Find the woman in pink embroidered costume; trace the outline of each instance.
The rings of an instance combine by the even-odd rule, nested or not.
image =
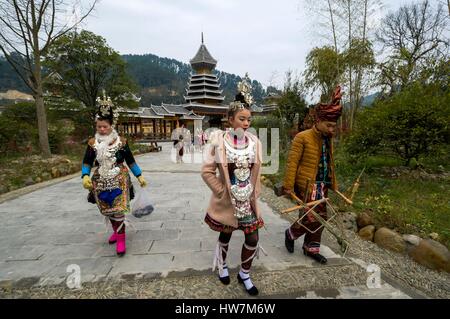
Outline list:
[[[109,239],[110,244],[116,243],[116,251],[119,256],[124,255],[126,251],[125,234],[125,215],[130,212],[130,201],[134,196],[128,168],[124,165],[124,161],[137,179],[143,188],[147,185],[140,168],[135,161],[126,139],[118,135],[114,127],[118,114],[109,98],[104,97],[103,100],[98,99],[99,108],[96,117],[96,133],[94,138],[89,139],[82,165],[82,175],[83,187],[90,190],[89,201],[97,204],[101,214],[110,220],[113,229],[113,233]],[[90,179],[91,168],[94,166],[98,166]]]

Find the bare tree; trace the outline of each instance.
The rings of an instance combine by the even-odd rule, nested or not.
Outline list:
[[[374,18],[379,11],[383,8],[383,0],[305,0],[307,7],[317,18],[314,22],[315,25],[319,25],[326,34],[330,44],[331,40],[335,49],[336,55],[336,60],[335,64],[339,78],[336,79],[336,84],[339,83],[344,86],[345,93],[344,100],[346,107],[346,111],[344,115],[350,117],[347,121],[352,127],[355,115],[362,102],[363,96],[370,87],[372,82],[367,79],[371,77],[372,65],[374,62],[371,52],[372,48],[371,43],[377,24]],[[338,58],[342,56],[346,59]]]
[[[272,71],[268,81],[268,85],[266,86],[276,88],[277,86],[276,82],[279,77],[280,76],[278,71],[277,70],[273,70],[275,71]]]
[[[450,15],[450,0],[439,0],[439,4],[440,2],[443,6],[446,5],[448,9],[449,17]]]
[[[338,54],[339,51],[338,50],[337,39],[336,26],[335,22],[334,11],[331,0],[327,0],[328,10],[329,15],[330,19],[331,28],[333,35],[333,40],[336,54]]]
[[[357,111],[361,106],[364,94],[366,94],[372,83],[369,79],[375,62],[372,52],[371,40],[377,25],[374,18],[377,12],[383,9],[383,2],[380,0],[337,0],[340,8],[337,15],[339,24],[346,33],[345,39],[342,43],[345,57],[345,73],[346,77],[344,87],[346,92],[345,97],[347,107],[344,116],[349,124],[350,129],[352,129]]]
[[[74,0],[0,0],[0,49],[9,63],[30,89],[35,100],[38,124],[39,141],[42,154],[47,158],[51,155],[48,138],[47,118],[44,103],[44,97],[43,86],[49,75],[44,74],[42,68],[42,61],[53,42],[60,37],[78,26],[93,10],[98,0],[92,0],[88,7],[84,10],[80,1]],[[85,11],[78,17],[74,18],[76,10]]]
[[[448,18],[441,3],[435,9],[428,0],[422,1],[424,2],[403,6],[397,11],[388,15],[383,21],[382,27],[376,37],[383,46],[383,51],[388,53],[387,58],[380,64],[381,74],[380,80],[382,85],[390,90],[390,92],[401,90],[406,85],[420,76],[422,70],[430,65],[434,61],[438,61],[442,57],[448,56],[449,42],[444,33],[448,25]]]
[[[367,92],[373,83],[370,80],[375,61],[372,48],[371,41],[374,31],[377,26],[373,19],[374,15],[383,8],[383,4],[381,0],[347,0],[347,9],[345,11],[349,25],[348,30],[348,36],[349,42],[348,47],[348,51],[351,58],[347,60],[350,84],[349,95],[350,103],[349,124],[351,130],[354,124],[356,115],[358,110],[361,106],[363,101],[363,97]],[[351,22],[353,19],[353,28],[351,28]]]
[[[317,17],[317,19],[313,19],[314,28],[314,32],[317,33],[328,41],[330,40],[330,33],[331,35],[331,40],[333,44],[336,55],[338,55],[341,49],[340,45],[340,41],[342,30],[338,23],[337,18],[340,14],[338,5],[340,0],[305,0],[305,5],[306,9]],[[336,63],[337,73],[339,73],[339,62],[337,59]]]

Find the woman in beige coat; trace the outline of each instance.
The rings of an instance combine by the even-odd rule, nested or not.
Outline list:
[[[218,267],[220,281],[226,285],[230,283],[230,279],[226,262],[228,247],[233,231],[242,230],[245,235],[245,241],[242,247],[241,258],[241,269],[237,276],[238,281],[244,285],[247,292],[251,295],[258,295],[258,289],[253,285],[249,274],[252,262],[259,250],[258,239],[258,229],[264,225],[257,203],[260,190],[261,144],[257,137],[246,130],[250,127],[251,115],[248,99],[240,92],[236,97],[236,101],[230,104],[228,117],[231,128],[225,131],[218,130],[212,134],[210,143],[206,151],[207,157],[202,168],[202,178],[212,191],[212,194],[206,216],[204,221],[214,230],[220,232],[213,268]],[[215,175],[218,169],[219,176]]]

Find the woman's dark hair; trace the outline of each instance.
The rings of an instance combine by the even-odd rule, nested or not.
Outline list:
[[[249,105],[245,100],[245,99],[244,95],[240,92],[235,96],[235,98],[234,102],[238,102],[242,103],[245,109],[250,110],[250,106]],[[243,109],[235,106],[236,104],[231,103],[227,113],[228,117],[228,118],[233,117],[240,111]]]
[[[99,105],[97,109],[96,116],[96,120],[107,121],[111,126],[113,123],[113,111],[112,107],[105,107],[101,105]]]
[[[250,107],[249,106],[245,99],[244,95],[240,92],[235,96],[235,101],[241,102],[242,103],[246,105],[246,107]]]
[[[112,119],[109,117],[96,117],[96,121],[105,121],[109,123],[111,126],[112,124]]]

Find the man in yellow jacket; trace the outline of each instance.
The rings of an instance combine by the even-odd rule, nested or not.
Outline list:
[[[337,190],[333,153],[332,137],[335,132],[338,119],[342,112],[340,87],[338,86],[333,93],[331,104],[318,104],[315,109],[315,122],[313,127],[297,134],[293,140],[288,156],[285,177],[283,183],[283,189],[286,194],[293,192],[301,199],[306,202],[318,200],[327,196],[328,189]],[[309,213],[302,219],[290,226],[285,232],[285,246],[290,253],[294,253],[294,240],[304,235],[303,253],[324,264],[328,260],[320,253],[321,234],[323,230],[320,223]],[[327,219],[326,204],[317,205],[315,210],[322,218]]]

